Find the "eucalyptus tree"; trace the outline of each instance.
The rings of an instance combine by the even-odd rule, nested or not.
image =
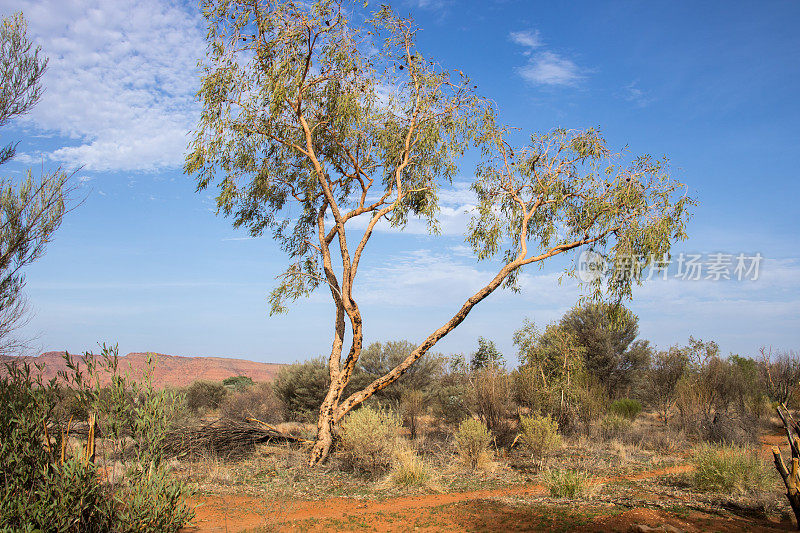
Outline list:
[[[203,7],[208,26],[208,50],[198,94],[203,109],[187,155],[185,171],[196,176],[199,191],[216,184],[218,210],[255,236],[269,230],[288,256],[288,265],[270,296],[271,312],[283,312],[289,302],[306,296],[321,285],[328,288],[335,310],[328,367],[331,385],[320,408],[317,437],[309,459],[312,465],[325,460],[331,447],[333,428],[349,411],[402,376],[425,353],[464,320],[473,307],[502,285],[515,289],[520,268],[586,245],[610,256],[646,258],[667,253],[673,240],[683,238],[688,200],[667,173],[664,161],[644,156],[627,163],[611,154],[598,131],[556,131],[531,137],[530,145],[512,150],[509,130],[497,124],[495,108],[460,70],[447,71],[417,48],[417,26],[384,6],[360,23],[361,10],[340,0],[321,0],[311,3],[271,0],[207,0]],[[343,396],[363,349],[363,317],[353,292],[361,259],[379,223],[402,229],[412,217],[422,218],[436,233],[439,193],[457,173],[459,157],[472,146],[478,146],[484,155],[472,187],[479,201],[466,237],[480,260],[503,256],[496,273],[442,325],[432,331],[398,364],[357,391]],[[604,279],[593,280],[592,293],[628,296],[636,275],[615,276],[619,269],[611,268]]]
[[[60,170],[45,173],[36,180],[30,170],[22,181],[0,176],[0,354],[19,354],[28,344],[15,333],[27,320],[26,300],[22,291],[26,283],[22,269],[43,254],[54,233],[60,225],[67,210],[66,203],[69,191],[68,175]],[[0,128],[7,126],[11,120],[30,111],[40,100],[43,93],[41,79],[46,70],[48,60],[41,55],[40,47],[35,47],[27,35],[27,24],[21,12],[4,18],[0,24]],[[0,149],[0,166],[12,159],[16,152],[17,143],[12,142]]]

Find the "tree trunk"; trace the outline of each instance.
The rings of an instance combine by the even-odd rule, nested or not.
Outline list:
[[[340,379],[333,380],[329,390],[321,407],[317,425],[317,434],[309,460],[309,465],[314,466],[322,463],[326,461],[330,453],[333,442],[333,429],[335,422],[334,415],[341,392],[345,386]]]

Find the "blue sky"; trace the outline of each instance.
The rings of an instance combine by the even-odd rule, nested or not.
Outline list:
[[[447,67],[462,69],[500,107],[502,120],[520,129],[520,139],[535,131],[600,126],[611,146],[670,157],[674,173],[700,202],[689,225],[690,240],[679,244],[676,253],[760,253],[764,258],[757,281],[655,280],[636,290],[630,306],[640,317],[640,335],[661,347],[686,341],[689,335],[718,341],[723,351],[755,356],[760,345],[789,350],[800,348],[800,260],[797,212],[800,153],[800,39],[796,34],[800,13],[798,2],[467,2],[420,0],[393,3],[399,12],[412,12],[420,27],[419,46]],[[44,350],[90,351],[99,342],[119,343],[121,352],[156,351],[178,355],[218,355],[284,363],[324,353],[330,346],[332,309],[323,291],[293,306],[288,316],[268,317],[267,296],[286,259],[269,238],[252,239],[215,214],[212,192],[195,193],[193,180],[180,172],[183,154],[199,108],[192,97],[198,86],[196,62],[203,52],[204,27],[195,3],[179,5],[156,1],[0,0],[3,14],[24,10],[31,36],[50,58],[45,97],[35,110],[2,131],[2,141],[21,140],[18,157],[2,169],[13,178],[28,168],[82,167],[75,176],[85,201],[69,214],[45,256],[27,270],[27,290],[34,315],[26,330]],[[443,236],[431,237],[413,222],[405,233],[383,232],[375,235],[355,293],[364,314],[366,340],[421,339],[449,318],[464,300],[492,276],[492,263],[477,263],[464,246],[463,231],[474,199],[468,189],[476,161],[466,157],[458,180],[443,198]],[[495,293],[436,348],[443,352],[472,352],[480,335],[493,339],[511,362],[516,359],[511,337],[526,317],[543,327],[573,306],[580,292],[572,280],[557,281],[563,261],[526,271],[523,294]]]

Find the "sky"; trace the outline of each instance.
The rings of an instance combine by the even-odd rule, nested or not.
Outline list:
[[[628,305],[639,317],[640,337],[661,348],[686,343],[689,336],[718,342],[723,352],[755,357],[763,345],[776,351],[800,349],[800,261],[797,199],[800,192],[800,36],[800,3],[791,1],[745,2],[570,2],[405,0],[392,3],[399,13],[412,14],[420,28],[418,46],[445,67],[464,71],[499,108],[501,120],[519,129],[520,137],[553,129],[599,127],[613,148],[670,157],[672,172],[700,202],[688,226],[689,240],[677,244],[673,253],[709,264],[713,255],[759,257],[757,278],[722,280],[681,278],[675,271],[638,287]],[[3,15],[22,10],[29,24],[29,35],[51,61],[43,80],[46,93],[36,109],[0,130],[0,142],[20,141],[17,158],[0,169],[11,180],[60,166],[75,171],[76,201],[45,255],[25,271],[32,316],[24,332],[39,350],[94,351],[99,343],[119,344],[120,353],[150,351],[187,356],[227,356],[267,362],[291,362],[321,355],[330,350],[333,312],[329,294],[319,292],[293,305],[287,315],[269,316],[267,297],[287,259],[269,237],[253,239],[216,213],[213,191],[195,192],[195,179],[181,172],[187,144],[199,116],[197,62],[205,52],[205,27],[197,4],[146,0],[0,0]],[[467,157],[453,186],[442,192],[441,236],[432,236],[413,220],[404,233],[381,229],[372,240],[354,293],[363,312],[366,342],[406,339],[419,342],[448,319],[468,297],[492,277],[494,264],[476,261],[463,237],[475,199],[469,189],[475,162]],[[512,364],[517,360],[512,335],[528,318],[542,329],[572,307],[581,293],[574,279],[559,279],[567,261],[554,261],[525,271],[521,295],[499,290],[475,308],[465,322],[436,345],[436,352],[468,354],[476,349],[479,335],[492,339]]]

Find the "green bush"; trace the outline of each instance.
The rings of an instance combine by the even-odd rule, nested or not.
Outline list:
[[[50,531],[101,531],[107,521],[109,509],[104,502],[94,465],[78,458],[67,457],[61,461],[62,436],[54,416],[60,394],[55,382],[43,383],[39,377],[31,376],[31,365],[8,363],[4,374],[0,376],[0,441],[0,501],[0,530],[19,531],[32,531],[38,528]]]
[[[250,377],[242,375],[237,376],[233,376],[226,378],[222,381],[222,385],[232,391],[240,391],[245,390],[254,385],[254,381]]]
[[[60,373],[73,393],[61,394],[55,380],[45,383],[31,375],[31,367],[25,363],[6,365],[6,371],[0,378],[0,452],[0,531],[113,532],[147,532],[178,531],[193,515],[184,502],[187,491],[183,485],[170,477],[161,452],[163,438],[183,399],[172,392],[155,390],[150,380],[153,362],[148,359],[148,368],[141,383],[134,382],[117,371],[117,350],[104,346],[99,362],[91,353],[84,355],[80,369],[69,355],[65,356],[68,371]],[[65,412],[58,405],[59,398],[69,398],[70,408],[91,413],[102,439],[103,451],[95,456],[94,447],[86,443],[75,453],[66,446],[67,429],[57,417]],[[110,450],[126,467],[125,478],[113,483],[101,483],[100,468]],[[111,384],[101,389],[98,377],[100,368],[111,375]]]
[[[192,383],[188,388],[186,392],[186,405],[189,410],[196,413],[206,409],[218,409],[228,394],[228,389],[221,383],[199,380]]]
[[[484,423],[479,420],[470,418],[462,421],[454,435],[454,440],[457,453],[464,462],[472,468],[476,468],[483,462],[489,459],[489,448],[491,441],[491,434]]]
[[[642,411],[642,406],[640,402],[634,399],[626,398],[625,398],[614,401],[610,406],[610,411],[613,413],[626,418],[629,420],[634,420],[638,414]]]
[[[395,414],[387,410],[379,410],[368,407],[363,407],[348,414],[341,424],[339,431],[340,442],[339,447],[343,464],[354,471],[369,475],[384,473],[390,469],[396,453],[400,445],[400,421]]]
[[[600,427],[603,437],[608,439],[621,437],[630,430],[632,424],[631,420],[618,414],[604,415],[600,422]]]
[[[566,469],[550,469],[543,472],[542,477],[542,481],[548,489],[551,496],[562,498],[577,498],[590,496],[595,487],[590,475],[586,471]]]
[[[456,424],[462,421],[469,416],[468,399],[469,390],[464,384],[456,383],[444,385],[436,389],[433,394],[432,401],[432,410],[435,418],[447,424]]]
[[[533,454],[537,456],[541,455],[554,449],[561,445],[561,438],[558,432],[558,422],[549,416],[532,415],[521,417],[520,426],[520,439],[522,444],[526,448]]]
[[[326,362],[320,358],[316,358],[309,361],[298,363],[282,368],[273,382],[273,388],[276,395],[286,408],[287,417],[292,420],[303,421],[313,421],[315,418],[328,390],[330,379]]]
[[[693,474],[693,482],[697,489],[714,492],[744,494],[769,489],[772,478],[772,472],[768,465],[761,460],[755,450],[727,445],[716,445],[702,444],[695,452],[693,459],[695,470]]]
[[[241,419],[254,418],[262,422],[273,424],[284,421],[284,405],[277,397],[270,383],[261,383],[227,396],[219,408],[221,416],[230,419]]]

